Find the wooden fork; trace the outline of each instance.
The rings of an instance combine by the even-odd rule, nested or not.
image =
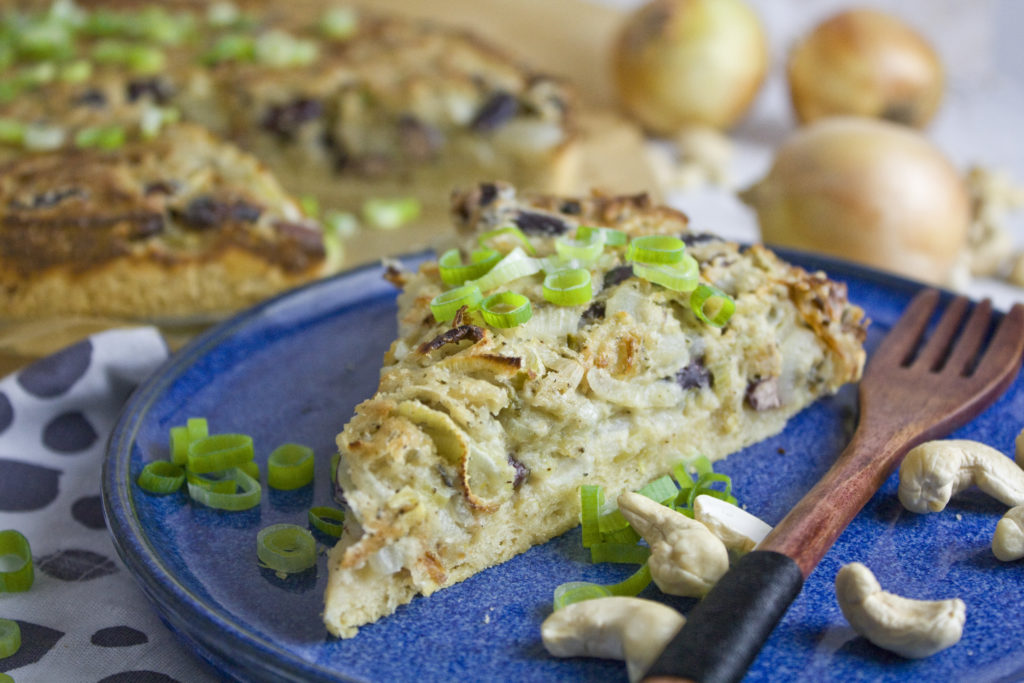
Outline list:
[[[1024,352],[1024,305],[1017,304],[1002,318],[985,349],[991,318],[991,303],[987,300],[975,306],[964,322],[969,300],[958,296],[947,307],[927,340],[924,333],[940,299],[939,291],[927,289],[917,295],[870,359],[859,387],[860,420],[851,441],[823,477],[752,552],[742,557],[690,613],[684,626],[645,675],[644,681],[698,681],[705,683],[739,680],[801,589],[804,580],[913,445],[945,435],[974,418],[1008,388],[1017,375]]]

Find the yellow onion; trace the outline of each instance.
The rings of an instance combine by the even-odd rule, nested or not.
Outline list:
[[[942,100],[944,81],[943,68],[938,56],[926,40],[903,22],[880,11],[864,9],[843,11],[820,24],[792,49],[787,63],[787,75],[791,99],[798,119],[803,123],[832,115],[856,115],[880,118],[921,128],[932,118]]]
[[[800,129],[778,149],[771,169],[761,181],[741,193],[741,198],[756,210],[763,242],[825,253],[936,284],[949,283],[953,267],[966,247],[970,213],[969,198],[962,178],[942,153],[920,133],[908,127],[875,119],[855,117],[826,118]]]
[[[767,61],[767,48],[764,33],[758,18],[743,0],[654,0],[634,11],[627,19],[613,48],[613,73],[620,100],[626,111],[652,132],[667,135],[689,125],[707,125],[721,130],[730,127],[748,110],[764,79]]]

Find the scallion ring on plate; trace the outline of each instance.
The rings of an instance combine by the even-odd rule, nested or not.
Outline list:
[[[648,563],[644,563],[635,573],[618,583],[606,586],[612,595],[621,596],[636,596],[651,583],[652,579]]]
[[[312,449],[303,445],[292,443],[286,443],[277,447],[269,456],[267,464],[267,482],[270,487],[281,490],[291,490],[299,488],[312,482],[314,477],[314,454]]]
[[[479,288],[481,292],[486,292],[512,281],[537,273],[541,270],[541,261],[526,254],[521,247],[517,247],[506,255],[487,273],[473,281]]]
[[[247,461],[236,466],[257,481],[260,479],[260,469],[258,464],[254,461]]]
[[[224,475],[233,479],[238,490],[234,492],[221,492],[208,489],[191,481],[188,482],[188,490],[191,498],[209,507],[229,511],[240,511],[249,509],[259,504],[261,498],[262,490],[260,483],[239,468],[231,468]]]
[[[442,254],[438,261],[440,274],[443,282],[450,286],[456,286],[464,284],[468,280],[473,280],[484,275],[501,260],[501,255],[496,249],[484,248],[474,251],[470,256],[469,263],[464,265],[459,249],[451,249]]]
[[[198,486],[215,493],[234,493],[237,489],[237,485],[234,477],[230,470],[210,473],[200,475],[195,473],[190,470],[185,470],[187,484]]]
[[[555,240],[556,253],[565,260],[574,259],[587,263],[594,261],[600,256],[604,249],[605,241],[604,233],[597,231],[593,231],[584,237],[577,236],[576,240],[565,236],[560,237]]]
[[[480,288],[473,281],[459,287],[443,292],[435,297],[430,303],[431,310],[437,322],[446,322],[452,320],[460,308],[465,306],[472,310],[478,307],[483,298]]]
[[[0,618],[0,659],[6,658],[18,652],[21,645],[21,632],[19,624],[13,620]]]
[[[31,550],[28,540],[19,532],[12,529],[0,531],[0,593],[24,592],[30,589],[34,581],[34,571]]]
[[[326,506],[315,506],[308,511],[308,520],[310,525],[323,533],[333,537],[340,537],[343,530],[343,524],[345,517],[345,512],[339,509]]]
[[[590,546],[591,558],[592,563],[613,563],[642,564],[646,562],[650,555],[650,548],[636,543],[600,542]]]
[[[212,435],[192,441],[188,448],[188,461],[187,466],[190,471],[200,474],[229,469],[242,463],[253,459],[254,453],[252,437],[242,434],[225,433]]]
[[[582,268],[576,268],[549,273],[544,279],[543,288],[543,296],[547,301],[560,306],[573,306],[583,304],[589,301],[593,296],[590,270]]]
[[[178,491],[185,482],[185,473],[183,468],[179,465],[167,460],[159,460],[146,464],[137,479],[137,483],[144,491],[154,494],[166,494]]]
[[[478,238],[478,242],[481,247],[491,247],[504,241],[508,241],[509,237],[513,238],[530,256],[536,255],[536,249],[519,227],[511,225],[482,233]]]
[[[636,262],[647,264],[669,264],[676,263],[682,260],[685,253],[685,243],[677,237],[666,235],[644,235],[631,240],[627,254],[627,259]]]
[[[553,609],[557,610],[568,605],[586,600],[612,596],[612,592],[602,585],[588,582],[569,582],[558,585],[554,592]]]
[[[685,292],[693,291],[698,285],[699,279],[699,266],[694,258],[688,254],[683,254],[682,260],[672,264],[664,263],[658,264],[633,262],[633,272],[636,276],[674,291]]]
[[[293,524],[274,524],[260,530],[257,535],[257,555],[262,565],[277,572],[292,573],[300,572],[315,566],[317,558],[316,543],[310,531]]]
[[[508,291],[504,291],[493,294],[482,301],[480,305],[480,310],[485,322],[489,325],[500,328],[511,328],[526,322],[532,317],[532,309],[529,299],[521,294]]]
[[[170,427],[170,453],[172,462],[183,467],[187,465],[188,459],[188,448],[190,443],[204,437],[209,436],[208,425],[206,418],[188,418],[186,425]]]
[[[628,241],[628,236],[626,232],[617,229],[604,227],[598,227],[585,225],[581,225],[577,228],[576,239],[586,239],[594,232],[599,232],[604,236],[604,245],[613,247],[626,245]]]
[[[701,283],[692,293],[690,299],[690,306],[696,316],[706,323],[718,327],[722,327],[729,321],[735,310],[735,302],[729,295],[714,286]]]

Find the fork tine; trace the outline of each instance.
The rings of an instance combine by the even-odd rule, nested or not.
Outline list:
[[[873,364],[892,366],[904,365],[918,345],[939,299],[939,291],[934,289],[925,289],[918,293],[906,308],[904,312],[873,354]]]
[[[990,299],[985,299],[974,307],[964,326],[960,336],[949,356],[944,368],[960,375],[966,375],[971,368],[972,363],[976,357],[988,330],[992,307]]]
[[[954,299],[946,308],[931,335],[926,341],[914,360],[912,365],[938,371],[945,360],[968,305],[968,301],[966,297],[961,296]]]
[[[988,346],[971,377],[982,381],[986,381],[1005,372],[1007,367],[1020,362],[1021,356],[1024,351],[1024,305],[1018,303],[1014,305],[1001,321]]]

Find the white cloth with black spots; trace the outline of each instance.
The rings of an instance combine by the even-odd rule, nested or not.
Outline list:
[[[30,542],[35,568],[35,581],[29,592],[0,594],[0,617],[20,623],[23,644],[17,653],[0,660],[0,670],[19,682],[92,681],[136,683],[218,681],[214,671],[189,651],[163,624],[118,556],[104,524],[100,493],[102,465],[107,438],[123,404],[134,387],[157,368],[169,353],[157,329],[145,327],[102,332],[0,380],[0,530],[18,529]]]

